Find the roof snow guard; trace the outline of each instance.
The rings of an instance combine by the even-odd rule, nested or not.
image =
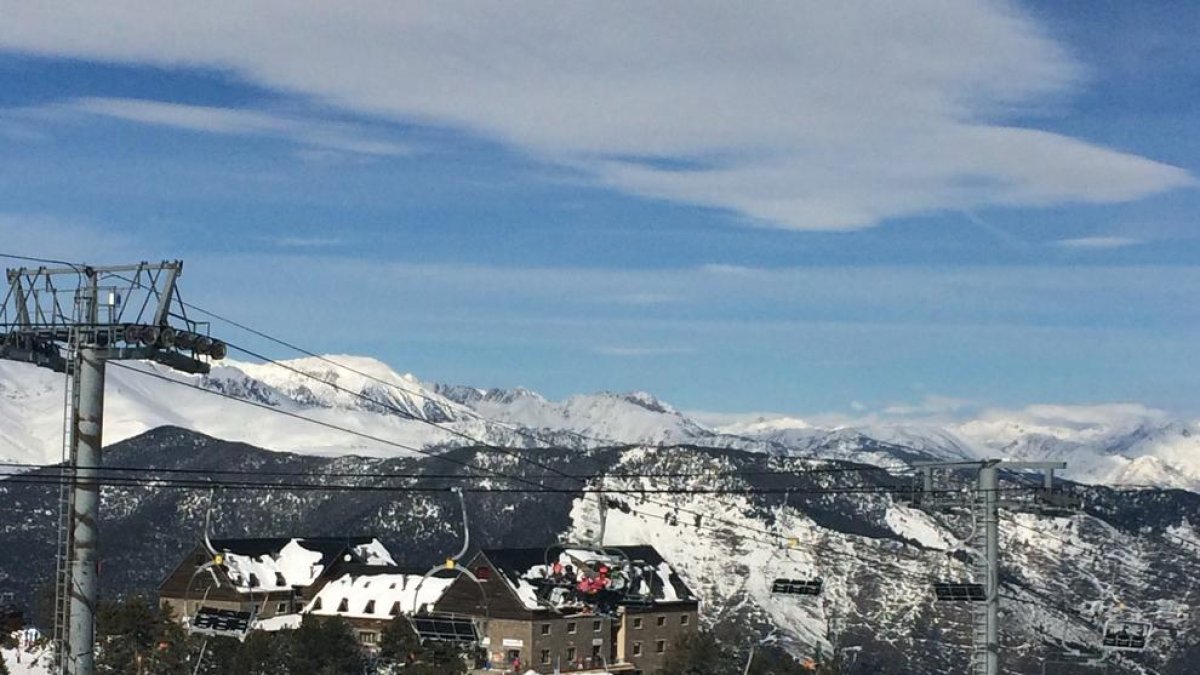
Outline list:
[[[609,603],[616,605],[648,605],[698,602],[698,598],[674,569],[652,546],[609,546],[602,549],[585,549],[566,546],[552,546],[548,549],[534,548],[487,549],[481,552],[529,610],[548,608],[562,612],[587,611],[589,604]],[[574,592],[574,583],[602,568],[617,570],[622,576],[622,590],[597,593],[596,603],[588,603],[585,595]]]
[[[226,574],[237,591],[244,593],[280,591],[310,586],[334,563],[378,565],[393,565],[394,561],[386,549],[377,539],[370,537],[316,538],[219,539],[211,541],[213,549],[221,553]]]

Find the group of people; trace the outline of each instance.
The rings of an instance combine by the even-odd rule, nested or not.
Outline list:
[[[629,564],[617,565],[603,560],[586,566],[582,563],[577,567],[569,563],[556,561],[544,572],[551,588],[551,596],[565,604],[593,605],[599,613],[613,612],[616,604],[625,598],[631,588],[636,588],[640,577],[637,567]]]

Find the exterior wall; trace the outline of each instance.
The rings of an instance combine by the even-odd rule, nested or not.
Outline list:
[[[534,667],[534,624],[526,620],[498,619],[488,619],[486,634],[488,642],[486,649],[493,667],[498,669],[506,667],[511,668],[515,664],[514,656],[520,660],[520,672],[524,672],[528,668]]]
[[[698,606],[694,603],[683,603],[676,605],[661,605],[643,608],[627,608],[616,631],[617,637],[616,653],[617,662],[633,664],[636,672],[652,675],[664,669],[673,648],[689,637],[694,636],[698,630]]]
[[[532,660],[528,663],[529,667],[541,673],[553,673],[557,663],[561,672],[597,668],[613,662],[613,637],[612,620],[608,617],[588,615],[568,617],[550,615],[544,619],[532,620],[533,647],[530,652]]]

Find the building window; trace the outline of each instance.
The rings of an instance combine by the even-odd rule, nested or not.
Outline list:
[[[364,645],[375,645],[378,639],[378,635],[376,632],[368,631],[362,631],[358,633],[359,642]]]
[[[541,624],[540,633],[543,636],[547,636],[551,634],[551,624],[546,623]]]
[[[684,626],[689,625],[690,620],[690,616],[686,614],[682,614],[680,617],[680,625]]]
[[[486,566],[480,566],[475,569],[475,575],[478,580],[482,581],[486,581],[490,580],[491,576],[491,568]]]
[[[636,657],[642,655],[642,642],[634,642],[632,649],[632,655]]]
[[[390,610],[389,615],[394,617],[400,615],[400,604],[398,601],[393,603]]]
[[[319,597],[315,599],[313,606],[312,611],[318,611],[322,609],[322,599]]]
[[[249,587],[258,587],[259,583],[256,574],[250,572],[249,577]]]
[[[364,613],[371,614],[375,614],[375,600],[372,599],[367,602],[364,609]]]
[[[661,654],[665,652],[665,640],[657,640],[655,645],[655,649],[656,653]]]
[[[602,624],[601,620],[593,620],[593,632],[597,633],[601,632]]]
[[[284,602],[277,603],[276,614],[284,614],[288,612],[288,603]]]
[[[281,572],[275,572],[276,586],[279,587],[283,587],[287,586],[287,582]]]
[[[540,662],[544,665],[550,664],[551,660],[551,653],[549,649],[542,649],[540,653],[541,657]]]
[[[566,660],[569,662],[574,662],[576,658],[576,647],[569,647],[567,650],[567,655]]]
[[[593,645],[591,653],[593,659],[598,659],[601,655],[601,645]]]
[[[632,621],[632,625],[633,629],[638,629],[638,630],[642,629],[643,625],[643,621],[642,617],[634,617]]]
[[[340,602],[337,609],[339,613],[348,611],[348,598],[343,598]]]
[[[567,622],[567,634],[576,634],[576,622]]]
[[[659,628],[665,626],[666,622],[666,616],[658,616],[656,619],[656,624]]]

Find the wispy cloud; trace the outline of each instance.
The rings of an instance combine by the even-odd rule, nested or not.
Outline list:
[[[46,3],[19,3],[7,8],[0,29],[0,46],[23,52],[109,61],[218,67],[275,90],[299,93],[353,112],[459,130],[506,144],[610,188],[645,197],[720,209],[755,223],[795,229],[851,229],[940,210],[1128,201],[1196,183],[1186,170],[1047,131],[1007,124],[1019,112],[1062,101],[1083,83],[1083,70],[1031,15],[1008,2],[917,0],[901,3],[762,3],[750,10],[724,2],[664,2],[620,8],[534,0],[521,11],[449,1],[407,3],[403,12],[385,2],[346,12],[332,3],[279,4],[232,12],[220,3],[147,3],[119,0],[99,5],[76,4],[67,12]],[[395,154],[401,147],[255,113],[127,101],[95,100],[84,104],[97,113],[215,133],[273,133],[311,145],[369,154]]]
[[[1114,249],[1135,246],[1144,243],[1144,240],[1136,238],[1116,236],[1098,236],[1066,239],[1055,242],[1057,246],[1074,249]]]
[[[349,124],[333,122],[307,120],[255,110],[191,105],[140,99],[118,98],[83,98],[55,106],[60,109],[118,119],[130,122],[176,128],[196,132],[227,135],[264,136],[283,138],[307,147],[336,152],[375,156],[392,156],[408,154],[411,150],[403,144],[371,138],[361,129]]]

